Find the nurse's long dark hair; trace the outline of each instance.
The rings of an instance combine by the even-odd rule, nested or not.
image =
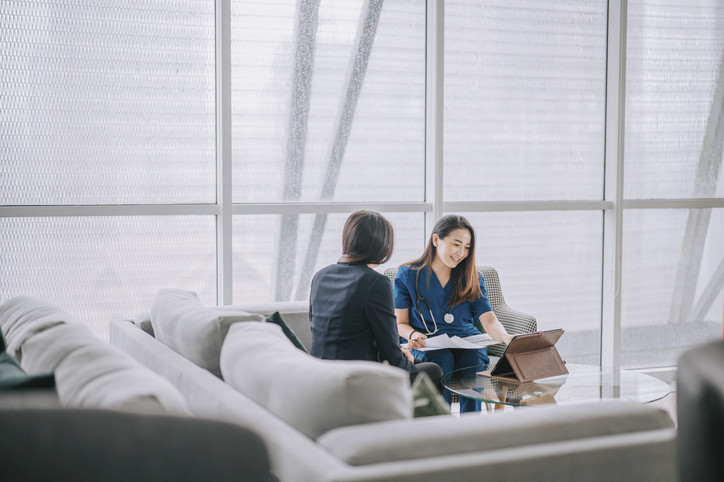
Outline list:
[[[422,269],[426,267],[431,267],[436,255],[437,248],[433,243],[433,235],[437,234],[439,239],[445,238],[453,231],[457,229],[465,229],[469,231],[471,236],[470,248],[468,256],[452,270],[450,280],[452,291],[450,301],[450,309],[462,302],[474,301],[482,296],[475,259],[475,232],[472,226],[465,217],[457,215],[445,215],[434,226],[425,250],[418,259],[405,263],[413,269]],[[430,269],[427,274],[427,282],[429,287]]]

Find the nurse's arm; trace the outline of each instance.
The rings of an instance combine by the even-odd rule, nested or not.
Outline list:
[[[489,311],[480,315],[479,319],[486,333],[496,340],[508,344],[512,340],[513,336],[507,332],[504,326],[498,320],[493,311]],[[398,317],[398,324],[399,322],[399,315]]]
[[[400,336],[408,340],[411,348],[419,348],[425,346],[425,339],[428,338],[424,334],[414,330],[409,323],[409,308],[402,309],[395,309],[395,316],[396,314],[398,332]]]

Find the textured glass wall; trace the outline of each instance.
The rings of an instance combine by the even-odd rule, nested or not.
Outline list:
[[[720,0],[700,0],[683,3],[675,0],[657,1],[629,0],[627,55],[625,169],[625,197],[647,199],[666,198],[724,197],[724,176],[721,172],[722,148],[724,141],[723,114],[724,108],[724,6]]]
[[[2,111],[0,118],[0,205],[60,205],[174,203],[215,203],[214,2],[194,0],[175,2],[132,0],[120,2],[68,2],[4,1],[0,3],[0,84]],[[207,303],[215,301],[215,222],[212,216],[107,217],[58,217],[0,218],[0,300],[19,295],[34,296],[61,305],[91,327],[96,334],[107,337],[107,322],[148,310],[158,289],[175,286],[196,290]]]
[[[542,212],[461,213],[475,226],[477,237],[476,264],[493,266],[498,271],[507,305],[535,316],[540,330],[563,328],[566,332],[557,345],[562,355],[567,361],[577,363],[598,363],[600,346],[602,255],[602,213],[598,211],[558,211]]]
[[[629,0],[627,57],[624,195],[628,198],[644,199],[722,197],[724,190],[721,169],[724,134],[724,9],[719,0],[701,0],[690,2]],[[724,277],[724,220],[721,209],[624,211],[624,276],[622,288],[623,363],[634,366],[675,364],[682,350],[691,345],[721,335]]]
[[[413,0],[362,1],[358,0],[278,0],[273,2],[237,0],[232,2],[232,66],[234,202],[324,201],[421,201],[424,193],[425,2]]]
[[[622,363],[628,367],[675,365],[683,350],[700,343],[721,337],[724,276],[724,210],[671,210],[626,210],[624,217],[623,275],[622,284]],[[710,219],[708,226],[687,230],[688,217],[694,214],[701,215],[709,211]],[[702,240],[701,246],[695,245],[693,241],[698,235]]]
[[[281,240],[281,215],[268,215],[266,216],[234,216],[234,303],[274,300],[279,285],[277,255],[275,247],[288,243],[289,239]],[[290,295],[287,299],[308,300],[309,284],[314,273],[325,266],[336,263],[342,253],[342,229],[349,214],[331,214],[327,216],[326,228],[322,233],[319,242],[319,253],[309,270],[304,268],[306,258],[300,255],[296,260],[290,281]],[[419,256],[423,249],[422,241],[423,237],[424,215],[420,213],[381,213],[392,223],[395,234],[395,245],[392,258],[388,263],[377,268],[380,273],[389,267],[396,266]],[[300,236],[295,244],[285,247],[288,251],[307,252],[306,240],[312,235],[316,215],[299,215],[298,227]]]
[[[214,0],[133,0],[98,2],[7,0],[0,3],[0,203],[4,213],[0,220],[0,300],[25,293],[62,305],[103,336],[110,320],[148,310],[159,288],[177,287],[196,291],[204,304],[216,303],[216,217],[173,207],[173,215],[119,216],[120,208],[103,206],[96,216],[81,216],[74,206],[132,204],[212,204],[216,203],[215,6]],[[425,2],[418,0],[231,0],[231,42],[232,178],[234,203],[319,202],[417,202],[425,200]],[[532,1],[450,0],[445,2],[444,201],[567,201],[603,199],[607,7],[605,0],[541,2]],[[630,0],[628,20],[624,190],[627,199],[706,198],[724,196],[721,178],[724,16],[720,1]],[[622,297],[624,365],[633,367],[672,364],[684,344],[720,336],[724,278],[722,209],[625,209]],[[479,262],[497,267],[509,305],[536,315],[542,328],[566,328],[560,347],[567,360],[596,363],[599,351],[603,232],[602,211],[464,213],[480,233]],[[348,214],[289,214],[283,205],[278,214],[233,216],[233,302],[306,299],[312,273],[339,258],[342,226]],[[388,267],[415,258],[423,249],[424,213],[384,213],[396,227],[396,250]],[[70,206],[44,215],[43,206]],[[16,206],[34,206],[30,215]]]
[[[444,186],[446,201],[566,200],[601,199],[603,194],[607,6],[605,0],[540,2],[529,0],[505,1],[450,0],[445,2]]]
[[[277,1],[267,2],[241,0],[232,2],[231,26],[232,62],[233,200],[237,203],[278,202],[357,202],[420,201],[424,200],[425,140],[425,3],[414,0]],[[270,236],[262,248],[272,257],[264,262],[255,249],[238,249],[235,242],[235,265],[269,273],[265,262],[274,263],[273,273],[265,275],[268,284],[263,293],[275,300],[304,299],[314,270],[338,259],[339,253],[330,256],[323,243],[337,236],[336,215],[272,216],[263,221],[248,220],[251,229],[260,229],[259,221]],[[248,297],[244,280],[235,274],[235,299]],[[238,219],[234,235],[244,236],[246,221]]]
[[[607,9],[606,1],[514,2],[456,0],[445,2],[444,193],[445,201],[602,200],[603,196]],[[540,329],[563,328],[567,331],[559,344],[568,361],[597,363],[599,355],[603,227],[602,212],[575,212],[465,213],[479,233],[478,262],[498,269],[509,305],[537,316]]]
[[[0,50],[2,109],[0,120],[0,205],[59,204],[206,203],[215,201],[214,36],[214,1],[187,0],[170,3],[159,0],[134,0],[99,2],[2,1],[0,5]]]
[[[203,303],[214,304],[216,299],[215,240],[215,221],[213,216],[153,216],[121,217],[0,218],[0,301],[19,295],[33,296],[61,306],[87,325],[99,336],[107,336],[107,324],[115,319],[132,317],[139,313],[149,311],[153,300],[160,289],[174,287],[196,291]]]

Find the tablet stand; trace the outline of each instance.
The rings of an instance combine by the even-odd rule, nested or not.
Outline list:
[[[506,380],[517,382],[525,382],[569,373],[565,364],[554,345],[563,333],[563,329],[558,329],[515,336],[504,352],[500,360],[489,375]]]

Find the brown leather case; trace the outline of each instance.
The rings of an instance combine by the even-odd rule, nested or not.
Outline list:
[[[497,365],[489,375],[502,379],[519,382],[525,382],[560,375],[567,374],[568,370],[554,345],[562,335],[565,330],[557,329],[527,334],[516,335],[506,349]]]

